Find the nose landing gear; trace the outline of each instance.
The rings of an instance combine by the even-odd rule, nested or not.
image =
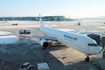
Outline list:
[[[85,61],[89,61],[90,59],[88,55],[85,59]]]
[[[90,59],[89,54],[86,54],[84,55],[88,57],[84,58],[86,59],[84,60],[88,62]]]

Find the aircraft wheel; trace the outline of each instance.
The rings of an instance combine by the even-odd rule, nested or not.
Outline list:
[[[87,58],[85,58],[85,61],[89,61],[90,59],[87,55]]]

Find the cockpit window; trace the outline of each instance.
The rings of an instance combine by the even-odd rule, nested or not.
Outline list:
[[[89,43],[88,46],[99,46],[97,44]]]

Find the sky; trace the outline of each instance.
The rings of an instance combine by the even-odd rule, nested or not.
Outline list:
[[[0,17],[9,16],[16,16],[14,17],[20,16],[18,17],[27,16],[39,16],[40,13],[41,15],[42,16],[64,16],[68,18],[80,18],[95,17],[105,16],[105,0],[0,0]]]

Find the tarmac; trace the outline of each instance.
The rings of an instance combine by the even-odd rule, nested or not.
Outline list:
[[[30,62],[32,65],[32,69],[30,70],[37,70],[37,64],[40,63],[46,62],[51,70],[105,70],[105,57],[102,58],[104,59],[100,59],[98,56],[94,55],[90,56],[91,60],[88,62],[84,61],[85,57],[86,58],[85,54],[80,52],[65,45],[55,41],[49,43],[49,47],[47,49],[43,49],[37,41],[38,41],[38,39],[24,36],[18,36],[19,40],[19,41],[13,44],[0,44],[0,70],[18,70],[18,69],[22,64],[26,62]],[[49,27],[57,29],[73,29],[77,31],[83,29],[83,32],[87,32],[85,34],[91,33],[104,34],[105,29],[103,28],[101,28],[105,26],[105,25],[103,20],[91,20],[86,21],[81,21],[81,25],[79,27],[78,24],[79,21],[63,21],[59,22],[53,21],[55,22],[45,21],[44,24],[48,27]],[[29,35],[42,35],[42,34],[39,29],[40,26],[38,26],[37,25],[39,25],[39,21],[15,21],[15,23],[18,23],[18,25],[11,25],[14,23],[14,21],[9,22],[9,21],[5,22],[0,22],[0,26],[3,28],[0,28],[1,31],[8,31],[16,34],[22,29],[30,29],[32,33]],[[22,25],[33,25],[38,27],[19,27]],[[14,28],[10,28],[12,26],[14,27]],[[7,26],[10,26],[8,29]],[[17,27],[19,28],[15,28],[16,26]]]

